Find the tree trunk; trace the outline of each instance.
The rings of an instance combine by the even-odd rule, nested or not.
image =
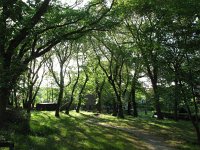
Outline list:
[[[175,88],[174,95],[175,93],[174,97],[175,95],[174,104],[174,120],[178,121],[178,105],[179,97],[180,95],[178,89],[179,91],[178,85],[178,81],[176,76],[175,78],[175,82],[174,80],[175,84]]]
[[[63,98],[64,87],[62,85],[60,88],[58,99],[55,113],[55,117],[60,117],[60,114],[59,116],[61,102]]]
[[[128,101],[128,105],[127,114],[130,115],[131,115],[131,109],[132,107],[130,97]],[[130,95],[131,95],[131,94],[130,93]]]
[[[99,92],[97,93],[98,97],[97,108],[97,110],[100,114],[102,111],[101,104],[102,106],[101,101],[101,94]]]
[[[77,54],[77,61],[76,59],[77,63],[77,74],[78,74],[75,82],[72,89],[71,96],[70,100],[66,107],[65,113],[68,115],[69,115],[69,111],[72,103],[74,99],[74,93],[79,80],[80,74],[80,70],[79,66],[80,68],[78,58],[78,52]]]
[[[133,107],[133,115],[134,117],[138,117],[137,105],[136,100],[135,88],[133,85],[133,88],[131,90],[131,95],[133,96],[131,96]]]
[[[71,97],[69,102],[66,107],[65,113],[68,115],[69,115],[69,111],[72,103],[74,99],[74,95],[75,89],[79,79],[79,73],[78,76],[72,90]]]
[[[30,113],[32,107],[31,106],[33,99],[32,100],[33,94],[33,86],[31,85],[29,85],[29,95],[27,105],[27,113]]]
[[[163,119],[163,115],[162,114],[160,105],[159,96],[157,84],[158,83],[153,81],[152,84],[153,85],[154,97],[155,105],[157,117],[159,119]]]
[[[14,88],[13,95],[15,106],[15,108],[18,108],[17,97],[17,93],[16,95],[17,91],[15,87]]]
[[[99,79],[96,79],[95,83],[96,81],[96,92],[98,100],[97,105],[97,110],[100,114],[102,111],[102,91],[105,84],[105,78],[104,78],[101,84],[102,85],[99,85],[97,80]]]
[[[29,100],[27,103],[27,113],[30,114],[31,110],[31,102]]]
[[[9,89],[5,87],[1,87],[0,90],[0,123],[4,121],[5,121],[6,117],[6,108],[8,100],[10,96],[10,90]]]
[[[76,110],[77,113],[81,112],[80,111],[80,109],[82,101],[82,95],[79,95],[79,100]]]
[[[121,98],[118,94],[117,101],[118,99],[118,111],[117,116],[120,118],[124,118],[123,109],[122,100],[121,102]]]
[[[115,99],[113,99],[113,110],[112,114],[113,116],[117,116],[117,111],[118,113],[117,108],[117,104]]]
[[[74,97],[75,96],[71,95],[70,101],[67,105],[66,107],[65,114],[69,115],[69,111],[74,98]]]
[[[197,138],[197,142],[199,146],[200,144],[200,131],[199,124],[197,122],[196,124],[193,118],[193,125],[196,131]]]
[[[87,76],[86,72],[85,70],[85,74],[86,76],[85,81],[82,87],[80,92],[79,93],[79,100],[78,105],[76,109],[76,112],[79,113],[82,101],[83,96],[82,95],[83,92],[87,83],[88,79],[88,74]]]
[[[131,96],[131,99],[133,107],[133,115],[134,117],[138,117],[137,107],[136,98],[136,93],[135,95],[136,91],[135,88],[136,88],[135,84],[136,86],[135,82],[135,78],[134,77],[132,82],[131,89],[131,94],[130,92]]]

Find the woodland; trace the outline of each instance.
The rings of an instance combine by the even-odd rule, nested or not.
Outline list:
[[[13,141],[17,149],[48,149],[48,143],[52,149],[62,150],[75,149],[151,149],[151,146],[141,143],[152,138],[156,143],[148,142],[159,149],[158,144],[167,149],[198,149],[200,144],[200,66],[200,0],[194,0],[73,0],[69,1],[53,0],[0,0],[0,147],[9,147],[8,141]],[[164,144],[163,137],[169,140],[168,145]],[[156,138],[159,134],[163,138]],[[117,145],[110,144],[110,140]]]

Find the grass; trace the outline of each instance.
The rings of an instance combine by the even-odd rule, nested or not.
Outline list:
[[[149,116],[142,116],[138,118],[134,118],[130,116],[126,116],[126,119],[118,119],[115,117],[108,115],[103,115],[96,116],[90,112],[84,112],[78,113],[71,111],[69,116],[61,113],[61,117],[59,118],[54,117],[54,112],[36,112],[36,111],[32,113],[30,122],[31,132],[27,135],[16,132],[10,128],[9,133],[13,137],[11,137],[15,143],[15,150],[46,150],[44,149],[52,150],[86,150],[90,149],[97,150],[127,150],[125,149],[134,150],[144,150],[148,149],[148,145],[144,140],[134,136],[135,135],[120,129],[139,130],[155,135],[153,136],[160,136],[164,138],[167,144],[178,149],[197,150],[200,148],[195,144],[196,136],[194,130],[190,122],[184,121],[180,121],[176,122],[172,120],[166,120],[162,121],[152,118]],[[106,124],[109,127],[105,127]]]

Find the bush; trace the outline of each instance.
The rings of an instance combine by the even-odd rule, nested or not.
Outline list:
[[[29,114],[23,109],[18,109],[11,108],[7,109],[6,115],[6,119],[4,123],[3,127],[5,130],[8,126],[11,130],[17,131],[23,133],[28,133],[30,131],[30,127],[29,123],[30,119],[30,114]]]

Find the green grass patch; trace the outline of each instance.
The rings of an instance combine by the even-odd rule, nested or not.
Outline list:
[[[132,133],[129,132],[127,130],[140,130],[154,135],[164,137],[167,144],[178,149],[198,150],[199,148],[195,143],[196,139],[196,135],[192,126],[190,122],[184,121],[180,121],[176,122],[172,120],[159,120],[152,118],[149,116],[142,116],[138,118],[134,118],[127,115],[125,119],[119,119],[115,117],[108,115],[101,114],[96,116],[91,112],[84,112],[78,113],[71,111],[69,116],[61,113],[61,117],[59,118],[54,117],[54,112],[38,112],[36,111],[31,113],[30,127],[32,131],[28,134],[22,134],[11,129],[6,132],[12,135],[12,140],[14,141],[16,150],[46,150],[44,149],[53,150],[74,150],[78,149],[85,150],[91,149],[98,150],[123,150],[127,149],[134,150],[144,150],[148,149],[148,144],[144,140],[139,138]],[[124,131],[120,129],[128,129]]]

